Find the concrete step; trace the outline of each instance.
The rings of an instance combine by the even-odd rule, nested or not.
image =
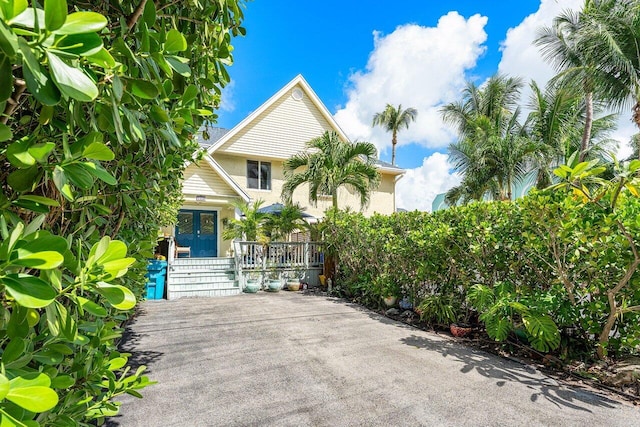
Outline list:
[[[215,267],[222,267],[222,266],[235,268],[235,258],[176,258],[172,263],[172,267],[189,268]]]
[[[175,292],[194,291],[206,291],[210,290],[231,289],[239,289],[239,284],[234,281],[214,282],[210,282],[205,282],[174,283],[172,282],[168,284],[168,289]]]

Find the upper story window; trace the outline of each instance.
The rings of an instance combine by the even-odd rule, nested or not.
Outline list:
[[[251,189],[271,190],[271,163],[267,162],[247,160],[247,187]]]

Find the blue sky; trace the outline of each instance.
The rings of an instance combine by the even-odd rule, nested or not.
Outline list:
[[[542,60],[537,49],[530,44],[541,25],[548,25],[562,9],[579,7],[583,0],[453,1],[409,0],[396,3],[387,1],[289,0],[254,0],[248,4],[245,13],[246,37],[234,39],[234,64],[229,70],[233,82],[223,93],[223,107],[219,112],[218,126],[232,128],[298,74],[302,74],[352,140],[367,140],[377,145],[382,160],[391,160],[390,136],[379,129],[370,129],[371,116],[388,102],[418,108],[418,122],[400,135],[396,164],[407,169],[407,174],[398,184],[397,206],[411,209],[429,210],[432,198],[459,182],[459,177],[452,173],[447,162],[446,147],[456,136],[442,124],[438,111],[440,106],[456,99],[466,80],[474,80],[479,83],[498,71],[534,79],[543,85],[553,72]]]

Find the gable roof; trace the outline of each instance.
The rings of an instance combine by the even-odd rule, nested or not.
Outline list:
[[[211,156],[210,154],[205,154],[204,159],[209,166],[221,177],[223,181],[237,193],[244,201],[249,202],[251,198],[231,177]]]
[[[211,144],[207,149],[208,153],[211,154],[221,147],[253,122],[263,113],[271,107],[297,85],[302,88],[314,106],[317,108],[321,115],[338,134],[343,139],[349,141],[349,139],[337,123],[329,111],[303,77],[299,74],[258,108],[250,114],[243,120],[219,139]]]

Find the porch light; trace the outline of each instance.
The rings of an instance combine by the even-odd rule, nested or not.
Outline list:
[[[196,199],[196,202],[205,202],[206,200],[206,196],[202,195],[197,195],[195,199]]]

